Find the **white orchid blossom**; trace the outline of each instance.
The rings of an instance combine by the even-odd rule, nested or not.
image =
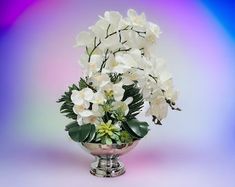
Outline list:
[[[88,101],[88,102],[92,101],[94,93],[90,88],[85,88],[80,91],[74,90],[72,92],[71,98],[72,102],[76,105],[82,105],[84,103]]]
[[[134,100],[132,99],[134,98],[130,97],[128,98],[124,101],[120,101],[114,102],[113,107],[113,109],[121,112],[122,114],[127,115],[129,111],[129,107],[127,106]]]
[[[79,104],[75,104],[73,108],[74,113],[78,114],[80,117],[87,117],[92,115],[93,114],[91,110],[88,109],[90,105],[90,103],[88,102],[84,102],[84,103],[77,105]]]
[[[121,101],[121,100],[123,97],[125,91],[122,86],[123,86],[122,82],[116,84],[110,83],[109,83],[103,87],[104,94],[108,96],[114,97],[115,101]]]
[[[166,97],[162,96],[157,95],[157,96],[152,97],[150,101],[150,106],[146,113],[146,115],[151,115],[155,117],[156,117],[156,119],[160,121],[165,118],[166,118],[168,111],[168,105],[165,100],[165,98]]]
[[[71,97],[72,103],[74,104],[73,109],[74,113],[77,114],[79,123],[85,123],[99,124],[102,120],[106,112],[118,112],[124,116],[128,114],[129,110],[128,106],[134,99],[130,97],[124,100],[123,99],[125,91],[124,87],[127,85],[136,85],[140,90],[144,100],[150,104],[146,114],[152,115],[154,120],[160,121],[166,117],[169,105],[171,108],[176,109],[173,106],[177,98],[177,93],[174,89],[171,75],[166,69],[164,61],[155,56],[156,41],[161,33],[159,26],[146,20],[144,13],[139,15],[135,10],[131,9],[127,12],[127,17],[123,17],[119,12],[113,11],[106,11],[103,16],[93,26],[89,27],[88,31],[80,33],[77,38],[77,46],[82,46],[86,48],[81,56],[80,63],[86,70],[85,74],[87,83],[86,88],[79,90],[73,90]]]

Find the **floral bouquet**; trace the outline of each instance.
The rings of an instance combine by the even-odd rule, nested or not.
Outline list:
[[[105,144],[107,145],[129,143],[142,138],[149,132],[149,126],[146,122],[140,121],[135,117],[142,111],[144,104],[147,108],[146,115],[152,116],[152,121],[156,124],[161,125],[161,120],[167,116],[168,107],[174,110],[180,110],[176,105],[177,93],[174,89],[171,75],[166,71],[164,62],[155,56],[155,48],[157,40],[161,32],[159,28],[156,24],[147,21],[144,14],[138,15],[135,11],[131,9],[125,18],[118,12],[113,11],[107,12],[87,31],[80,33],[77,38],[76,46],[83,47],[84,51],[80,59],[80,63],[85,71],[78,84],[74,84],[68,88],[70,89],[57,101],[62,103],[60,110],[67,117],[73,120],[65,129],[73,140],[77,142],[87,142]]]

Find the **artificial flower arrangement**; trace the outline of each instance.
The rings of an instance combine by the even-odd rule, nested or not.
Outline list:
[[[106,145],[129,143],[142,138],[149,132],[149,125],[145,122],[139,121],[136,117],[142,110],[145,103],[147,107],[146,115],[152,116],[152,121],[156,124],[161,125],[161,120],[167,116],[168,108],[175,110],[180,110],[176,105],[177,93],[174,89],[171,75],[166,71],[164,62],[155,56],[155,48],[157,40],[161,32],[158,26],[151,22],[147,21],[143,13],[139,15],[133,10],[129,9],[125,19],[119,12],[111,11],[107,11],[88,31],[82,32],[78,35],[76,45],[79,47],[83,47],[84,51],[80,59],[80,63],[85,71],[84,77],[81,77],[78,85],[74,84],[68,88],[70,89],[57,101],[62,103],[60,110],[67,117],[73,120],[65,129],[73,140],[77,142],[86,142],[108,144]]]

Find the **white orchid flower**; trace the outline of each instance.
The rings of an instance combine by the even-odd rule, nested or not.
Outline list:
[[[87,68],[89,78],[90,77],[99,70],[101,65],[103,61],[103,57],[101,55],[97,55],[93,54],[90,59],[90,63],[89,61]]]
[[[102,117],[105,113],[103,109],[102,105],[98,104],[93,104],[92,107],[93,114],[98,117]]]
[[[77,90],[73,90],[71,95],[71,99],[74,104],[77,105],[81,105],[87,102],[85,101],[89,101],[88,102],[92,101],[94,93],[90,88],[85,88],[79,91]]]
[[[146,18],[144,13],[143,13],[140,15],[138,15],[136,11],[132,9],[129,9],[127,13],[129,19],[131,23],[135,26],[145,26],[146,24]]]
[[[122,88],[123,84],[122,82],[121,82],[114,84],[111,82],[109,83],[102,88],[105,93],[109,95],[113,96],[116,101],[121,101],[121,100],[123,97],[125,90]]]
[[[92,45],[94,41],[93,42],[94,35],[90,32],[89,32],[84,31],[80,32],[76,39],[76,46],[90,46]]]
[[[103,104],[106,100],[105,96],[104,95],[101,91],[102,90],[98,90],[94,95],[93,100],[91,102],[94,104]]]
[[[165,91],[164,92],[165,97],[173,102],[175,102],[177,100],[178,96],[178,92],[174,90],[173,82],[172,78],[170,79],[169,79],[163,83],[161,85],[161,89]]]
[[[92,115],[93,114],[91,110],[88,109],[90,105],[90,103],[86,101],[86,102],[81,103],[83,104],[75,104],[73,107],[73,109],[74,113],[75,113],[80,116],[83,117],[87,117]]]
[[[111,73],[119,73],[121,74],[127,71],[130,68],[127,66],[128,65],[122,64],[117,61],[116,60],[112,54],[107,61],[106,64],[105,68],[106,72]]]
[[[158,38],[161,33],[159,26],[158,26],[155,24],[151,22],[149,22],[148,25],[146,32],[146,41],[150,43],[150,44],[155,43],[157,38]]]
[[[109,78],[108,74],[104,73],[97,73],[95,74],[89,78],[89,81],[92,82],[92,85],[97,88],[99,88],[103,87],[110,82],[110,78]]]
[[[133,100],[133,98],[132,97],[128,97],[125,101],[118,101],[113,103],[113,108],[114,110],[118,110],[118,111],[123,113],[121,114],[127,115],[129,111],[129,107],[128,106]]]
[[[146,113],[146,115],[150,115],[154,116],[160,121],[165,118],[166,118],[168,111],[168,105],[165,100],[165,97],[161,96],[157,96],[157,97],[152,98],[150,102],[150,106]]]
[[[96,35],[94,36],[96,36],[101,39],[104,39],[106,36],[106,31],[108,27],[109,23],[108,21],[104,19],[101,19],[97,21],[96,24],[88,28]]]
[[[115,59],[117,63],[123,64],[124,67],[128,69],[130,69],[132,67],[138,67],[138,63],[136,61],[132,56],[133,55],[127,54],[120,54],[116,56]]]

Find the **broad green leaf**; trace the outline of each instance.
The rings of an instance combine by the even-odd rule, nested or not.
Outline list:
[[[78,121],[74,121],[72,122],[67,125],[66,124],[65,131],[70,131],[68,130],[74,127],[78,127],[79,126],[77,122]]]
[[[68,133],[71,139],[77,142],[80,142],[79,131],[80,131],[80,127],[78,126],[79,127],[74,127],[69,129]]]
[[[123,123],[122,125],[125,130],[132,136],[135,138],[139,139],[140,137],[135,134],[128,125],[127,123]]]
[[[86,125],[76,126],[78,127],[73,127],[68,130],[69,131],[69,135],[71,138],[73,140],[77,142],[84,142],[86,138],[88,138],[89,135],[91,130],[91,124],[84,124]]]
[[[91,129],[88,137],[86,141],[87,142],[91,142],[95,137],[96,132],[96,128],[95,125],[91,125]]]
[[[79,140],[80,142],[84,142],[89,135],[91,130],[91,124],[85,124],[80,126],[79,135]]]
[[[131,130],[137,137],[142,138],[148,133],[148,124],[145,122],[138,121],[137,119],[132,119],[126,122],[126,123],[129,128],[129,130]]]

